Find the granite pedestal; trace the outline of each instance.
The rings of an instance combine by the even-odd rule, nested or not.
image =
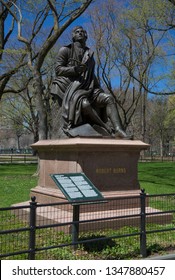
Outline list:
[[[108,139],[80,138],[71,138],[73,139],[55,140],[46,140],[40,141],[32,145],[32,148],[37,151],[40,162],[40,170],[38,186],[31,190],[31,196],[36,196],[38,203],[52,203],[66,201],[66,198],[58,188],[50,176],[50,174],[65,173],[78,173],[83,172],[99,190],[105,198],[109,199],[108,203],[101,205],[100,204],[91,206],[91,211],[112,210],[113,209],[137,208],[139,204],[139,199],[134,197],[141,193],[138,178],[138,173],[137,166],[141,150],[146,149],[150,146],[140,141]],[[81,212],[85,213],[89,211],[89,206],[84,204],[81,208]],[[117,199],[120,197],[129,197],[133,196],[133,200],[129,199],[126,206],[126,201]],[[110,201],[110,198],[117,198],[116,203],[114,200]],[[70,212],[72,207],[70,204],[69,208]]]
[[[59,190],[55,183],[50,176],[50,174],[65,173],[78,173],[83,172],[102,193],[104,197],[112,197],[120,195],[135,195],[140,193],[140,187],[138,179],[138,173],[137,166],[141,150],[146,149],[150,146],[140,141],[108,139],[78,138],[71,138],[73,139],[49,140],[42,140],[32,145],[32,148],[37,151],[39,157],[40,165],[39,179],[38,186],[32,190],[31,195],[36,196],[38,201],[44,203],[57,202],[66,198],[63,195]]]

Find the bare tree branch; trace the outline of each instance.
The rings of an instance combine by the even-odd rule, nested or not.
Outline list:
[[[37,67],[38,71],[40,69],[47,54],[53,46],[57,40],[59,36],[63,33],[70,24],[76,19],[86,10],[93,0],[85,0],[79,8],[75,9],[71,17],[60,27],[58,27],[60,26],[55,24],[55,20],[54,23],[54,32],[44,43],[40,50],[40,51],[37,63]],[[56,7],[53,6],[53,1],[47,0],[51,7],[54,14],[54,18],[56,21],[56,16],[57,14],[55,12]],[[58,21],[58,18],[57,19]]]
[[[167,0],[174,5],[175,7],[175,0]]]

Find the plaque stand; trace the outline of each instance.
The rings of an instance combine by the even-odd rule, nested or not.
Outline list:
[[[72,232],[72,241],[74,249],[77,249],[77,244],[79,233],[80,210],[80,205],[82,204],[97,203],[101,203],[105,202],[104,198],[98,190],[86,176],[82,173],[66,173],[62,174],[51,174],[51,177],[54,181],[63,194],[68,200],[72,204],[73,210]]]

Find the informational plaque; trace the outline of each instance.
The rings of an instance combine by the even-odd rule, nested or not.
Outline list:
[[[78,202],[82,203],[84,201],[88,201],[92,202],[98,200],[104,200],[104,198],[100,192],[99,191],[86,176],[84,173],[66,173],[62,174],[52,174],[50,175],[56,184],[68,200],[68,201],[73,202],[73,203]]]

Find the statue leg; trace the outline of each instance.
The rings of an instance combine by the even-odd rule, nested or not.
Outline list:
[[[117,107],[116,107],[114,99],[111,94],[101,93],[98,97],[96,101],[97,102],[102,105],[106,107],[106,112],[107,116],[110,120],[112,124],[114,131],[116,139],[117,138],[128,139],[130,138],[123,129],[122,126],[120,117],[118,113]]]
[[[92,107],[88,100],[86,99],[85,98],[82,102],[82,111],[83,115],[89,119],[95,124],[99,125],[104,128],[109,132],[111,133],[110,128],[106,125],[105,124],[101,119],[98,114]]]
[[[125,131],[124,131],[122,127],[120,118],[115,104],[114,103],[112,104],[108,103],[110,104],[107,104],[106,109],[107,115],[111,121],[112,124],[115,132],[115,136],[121,138],[128,138],[128,136]]]

